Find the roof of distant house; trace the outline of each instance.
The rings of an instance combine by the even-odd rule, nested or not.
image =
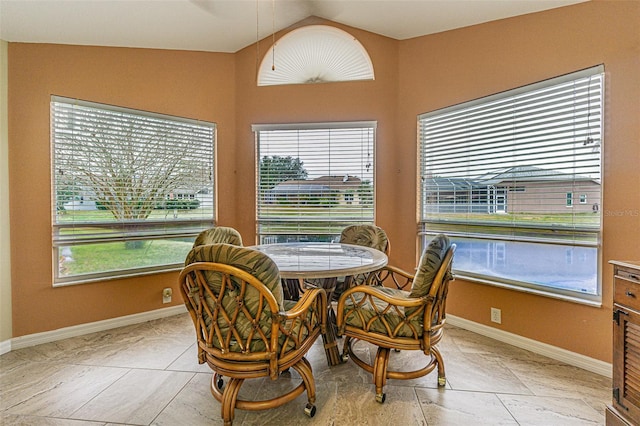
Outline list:
[[[322,176],[314,179],[306,180],[292,180],[281,182],[271,189],[272,192],[286,192],[290,193],[309,192],[321,192],[326,191],[357,188],[362,184],[362,180],[355,176],[345,175],[343,176]]]

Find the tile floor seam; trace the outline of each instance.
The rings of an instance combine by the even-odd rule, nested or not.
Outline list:
[[[130,367],[127,371],[91,398],[83,403],[82,405],[73,411],[70,415],[65,418],[72,419],[82,421],[90,421],[92,420],[80,419],[76,419],[72,416],[94,400],[100,395],[106,391],[117,382],[123,379],[128,373],[134,369]],[[106,424],[110,423],[105,421],[105,425]]]
[[[313,346],[307,355],[316,381],[316,404],[322,400],[315,418],[305,419],[298,406],[307,399],[304,393],[295,400],[275,409],[264,411],[236,410],[236,424],[257,424],[284,426],[291,424],[303,426],[353,424],[423,423],[429,426],[497,422],[545,426],[554,420],[604,424],[604,406],[611,401],[610,383],[593,373],[556,362],[551,366],[549,359],[493,340],[449,325],[440,344],[447,370],[446,389],[439,389],[435,372],[422,378],[387,383],[388,397],[384,404],[377,403],[371,377],[350,360],[340,366],[328,367],[321,343]],[[133,414],[124,421],[86,420],[86,425],[131,425],[143,418],[147,425],[174,425],[176,421],[192,426],[220,424],[220,405],[209,392],[211,372],[198,364],[194,346],[180,336],[193,332],[193,325],[186,313],[158,320],[147,326],[127,326],[87,336],[84,347],[75,342],[35,348],[32,352],[7,353],[0,356],[0,378],[3,385],[0,394],[11,398],[12,407],[25,401],[36,402],[21,414],[11,414],[5,405],[0,412],[0,425],[62,426],[77,419],[79,426],[83,421],[73,416],[83,409],[105,409],[97,398],[129,374],[137,372],[134,389],[144,385],[146,374],[157,374],[158,389],[150,389],[148,396],[160,392],[164,376],[171,378],[161,396],[163,401],[146,412],[154,417]],[[49,405],[64,404],[70,398],[81,398],[85,389],[72,373],[82,368],[104,368],[122,370],[122,374],[86,401],[77,399],[81,404],[69,415],[56,415]],[[43,371],[69,367],[68,386],[42,395],[38,386],[52,387]],[[87,365],[73,359],[75,351],[84,356],[106,336],[110,336],[108,357],[96,357]],[[162,353],[150,351],[145,345],[127,346],[126,342],[148,333],[149,325],[155,328],[153,343]],[[392,356],[400,363],[418,363],[421,354],[408,351]],[[129,413],[143,408],[143,396],[132,393],[127,401]],[[270,382],[257,381],[253,388],[246,386],[250,395],[266,393],[272,387]],[[572,408],[564,411],[556,402],[560,391]],[[155,364],[168,363],[162,368],[144,367],[145,357]],[[46,359],[29,361],[32,354]],[[543,407],[547,412],[535,412],[536,407]],[[115,359],[120,365],[105,365]],[[372,348],[363,347],[363,351],[369,354]],[[32,387],[17,385],[33,383]]]

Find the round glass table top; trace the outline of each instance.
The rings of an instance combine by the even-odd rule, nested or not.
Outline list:
[[[273,259],[279,269],[282,278],[324,278],[354,275],[369,272],[382,268],[387,264],[388,258],[384,253],[372,248],[355,245],[338,243],[305,242],[301,243],[284,243],[259,245],[251,247],[266,254]]]

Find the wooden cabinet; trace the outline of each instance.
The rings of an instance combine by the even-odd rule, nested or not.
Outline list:
[[[613,393],[612,404],[607,407],[606,418],[607,425],[640,425],[640,261],[610,261],[614,267],[613,326]]]

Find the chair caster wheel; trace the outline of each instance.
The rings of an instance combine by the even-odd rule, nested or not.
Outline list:
[[[307,404],[304,410],[304,412],[307,416],[311,418],[314,417],[315,413],[316,413],[316,409],[315,405],[313,405],[309,403],[310,404]]]
[[[382,393],[380,394],[376,394],[376,401],[381,404],[385,402],[386,398],[386,393]]]
[[[446,378],[444,377],[438,377],[438,386],[443,387],[446,385]]]
[[[348,361],[349,357],[349,355],[347,354],[342,354],[341,357],[341,359],[343,363]]]

